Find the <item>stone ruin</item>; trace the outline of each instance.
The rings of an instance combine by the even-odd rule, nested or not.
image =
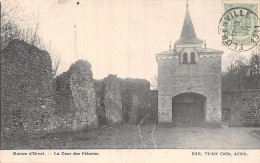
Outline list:
[[[55,83],[55,89],[56,95],[55,100],[57,104],[57,109],[55,113],[58,119],[59,124],[58,128],[64,130],[70,130],[89,129],[98,127],[98,122],[96,110],[96,95],[94,87],[94,82],[92,74],[91,66],[89,62],[82,60],[80,60],[75,63],[71,65],[70,69],[62,74],[56,78]]]
[[[123,118],[125,122],[131,124],[135,124],[139,123],[142,118],[147,115],[150,109],[150,99],[149,95],[150,89],[150,84],[147,80],[141,79],[133,79],[128,78],[124,79],[120,79],[121,87],[121,94],[123,110]]]
[[[104,103],[104,93],[103,80],[94,80],[94,86],[96,93],[96,106],[98,118],[98,124],[101,125],[105,125],[107,123],[106,119],[106,115]]]
[[[151,108],[150,93],[149,95],[150,89],[150,84],[147,80],[141,79],[129,79],[131,78],[123,79],[119,78],[115,75],[107,75],[109,76],[102,80],[95,80],[95,87],[97,94],[97,110],[98,114],[99,124],[113,124],[123,122],[131,124],[138,124],[143,117],[147,115]]]
[[[19,40],[12,40],[9,44],[1,53],[1,131],[1,135],[30,133],[47,132],[56,128],[55,123],[56,125],[55,119],[53,116],[55,103],[53,98],[54,93],[52,87],[52,64],[50,56],[46,51],[43,51],[34,46]]]
[[[145,121],[144,120],[144,124],[154,124],[158,122],[158,90],[150,90],[149,94],[150,102],[150,107],[148,108],[149,114],[149,115]]]
[[[80,60],[70,66],[68,71],[60,75],[54,80],[52,74],[52,64],[50,56],[46,51],[43,51],[34,46],[19,40],[13,40],[1,53],[1,134],[5,135],[12,134],[17,135],[27,133],[47,133],[51,131],[57,131],[76,130],[96,128],[102,124],[115,125],[123,122],[133,124],[137,124],[149,111],[151,107],[150,94],[150,83],[142,79],[121,79],[114,75],[110,75],[102,80],[93,80],[91,65],[86,61]]]
[[[108,124],[121,123],[122,121],[122,105],[121,98],[120,83],[116,75],[109,75],[109,76],[105,78],[103,82],[104,86],[104,105],[106,109],[106,118],[108,122]]]
[[[121,97],[120,84],[119,80],[116,75],[107,75],[109,76],[105,78],[101,81],[95,81],[95,87],[97,94],[97,108],[99,123],[102,124],[106,124],[111,125],[118,124],[122,122],[122,106]]]

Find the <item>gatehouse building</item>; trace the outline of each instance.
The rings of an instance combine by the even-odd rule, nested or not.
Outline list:
[[[158,64],[158,124],[168,124],[174,126],[202,126],[206,124],[221,124],[221,58],[223,51],[216,50],[207,47],[205,42],[197,37],[191,18],[189,11],[189,6],[187,2],[185,17],[180,37],[175,43],[173,48],[170,47],[169,50],[163,52],[156,55],[156,59]]]

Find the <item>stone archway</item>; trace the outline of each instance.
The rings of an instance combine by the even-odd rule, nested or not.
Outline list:
[[[206,97],[200,94],[196,93],[182,93],[172,98],[172,122],[173,126],[180,127],[198,126],[202,126],[204,124],[205,120],[205,113]]]

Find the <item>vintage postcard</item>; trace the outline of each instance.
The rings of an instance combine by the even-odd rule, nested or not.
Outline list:
[[[260,162],[260,0],[108,0],[0,0],[1,22],[0,20],[1,84],[1,142],[0,163],[37,162],[202,162]]]

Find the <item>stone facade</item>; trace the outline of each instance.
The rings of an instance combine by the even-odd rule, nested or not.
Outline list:
[[[197,38],[189,13],[188,6],[187,9],[181,35],[180,39],[174,44],[174,49],[170,49],[157,55],[156,57],[158,65],[158,122],[162,124],[173,124],[173,118],[174,114],[185,117],[185,114],[189,114],[189,112],[194,112],[193,116],[197,116],[192,103],[196,103],[196,99],[201,98],[201,105],[196,108],[204,107],[200,114],[204,117],[202,122],[209,123],[221,123],[221,55],[224,52],[208,48],[202,46],[203,41]],[[182,107],[184,108],[188,105],[187,113],[180,113],[178,112],[173,114],[174,108]],[[175,96],[183,101],[174,101]],[[185,96],[189,98],[185,99]]]
[[[94,87],[94,83],[92,75],[91,65],[86,61],[80,60],[75,63],[71,65],[70,69],[66,72],[57,77],[55,81],[56,102],[59,108],[56,110],[55,114],[58,120],[60,129],[74,130],[95,128],[98,126],[98,122],[96,110],[96,95]]]
[[[43,51],[34,46],[19,40],[13,40],[1,53],[1,130],[3,134],[12,134],[35,133],[45,133],[56,128],[56,120],[54,116],[54,107],[55,103],[53,97],[54,97],[54,93],[52,89],[52,64],[50,56],[46,51]]]
[[[244,126],[250,126],[259,127],[260,125],[260,90],[243,90],[237,91],[231,90],[233,91],[223,91],[222,94],[222,108],[223,119],[222,117],[223,122],[228,124],[228,125],[233,127]]]

